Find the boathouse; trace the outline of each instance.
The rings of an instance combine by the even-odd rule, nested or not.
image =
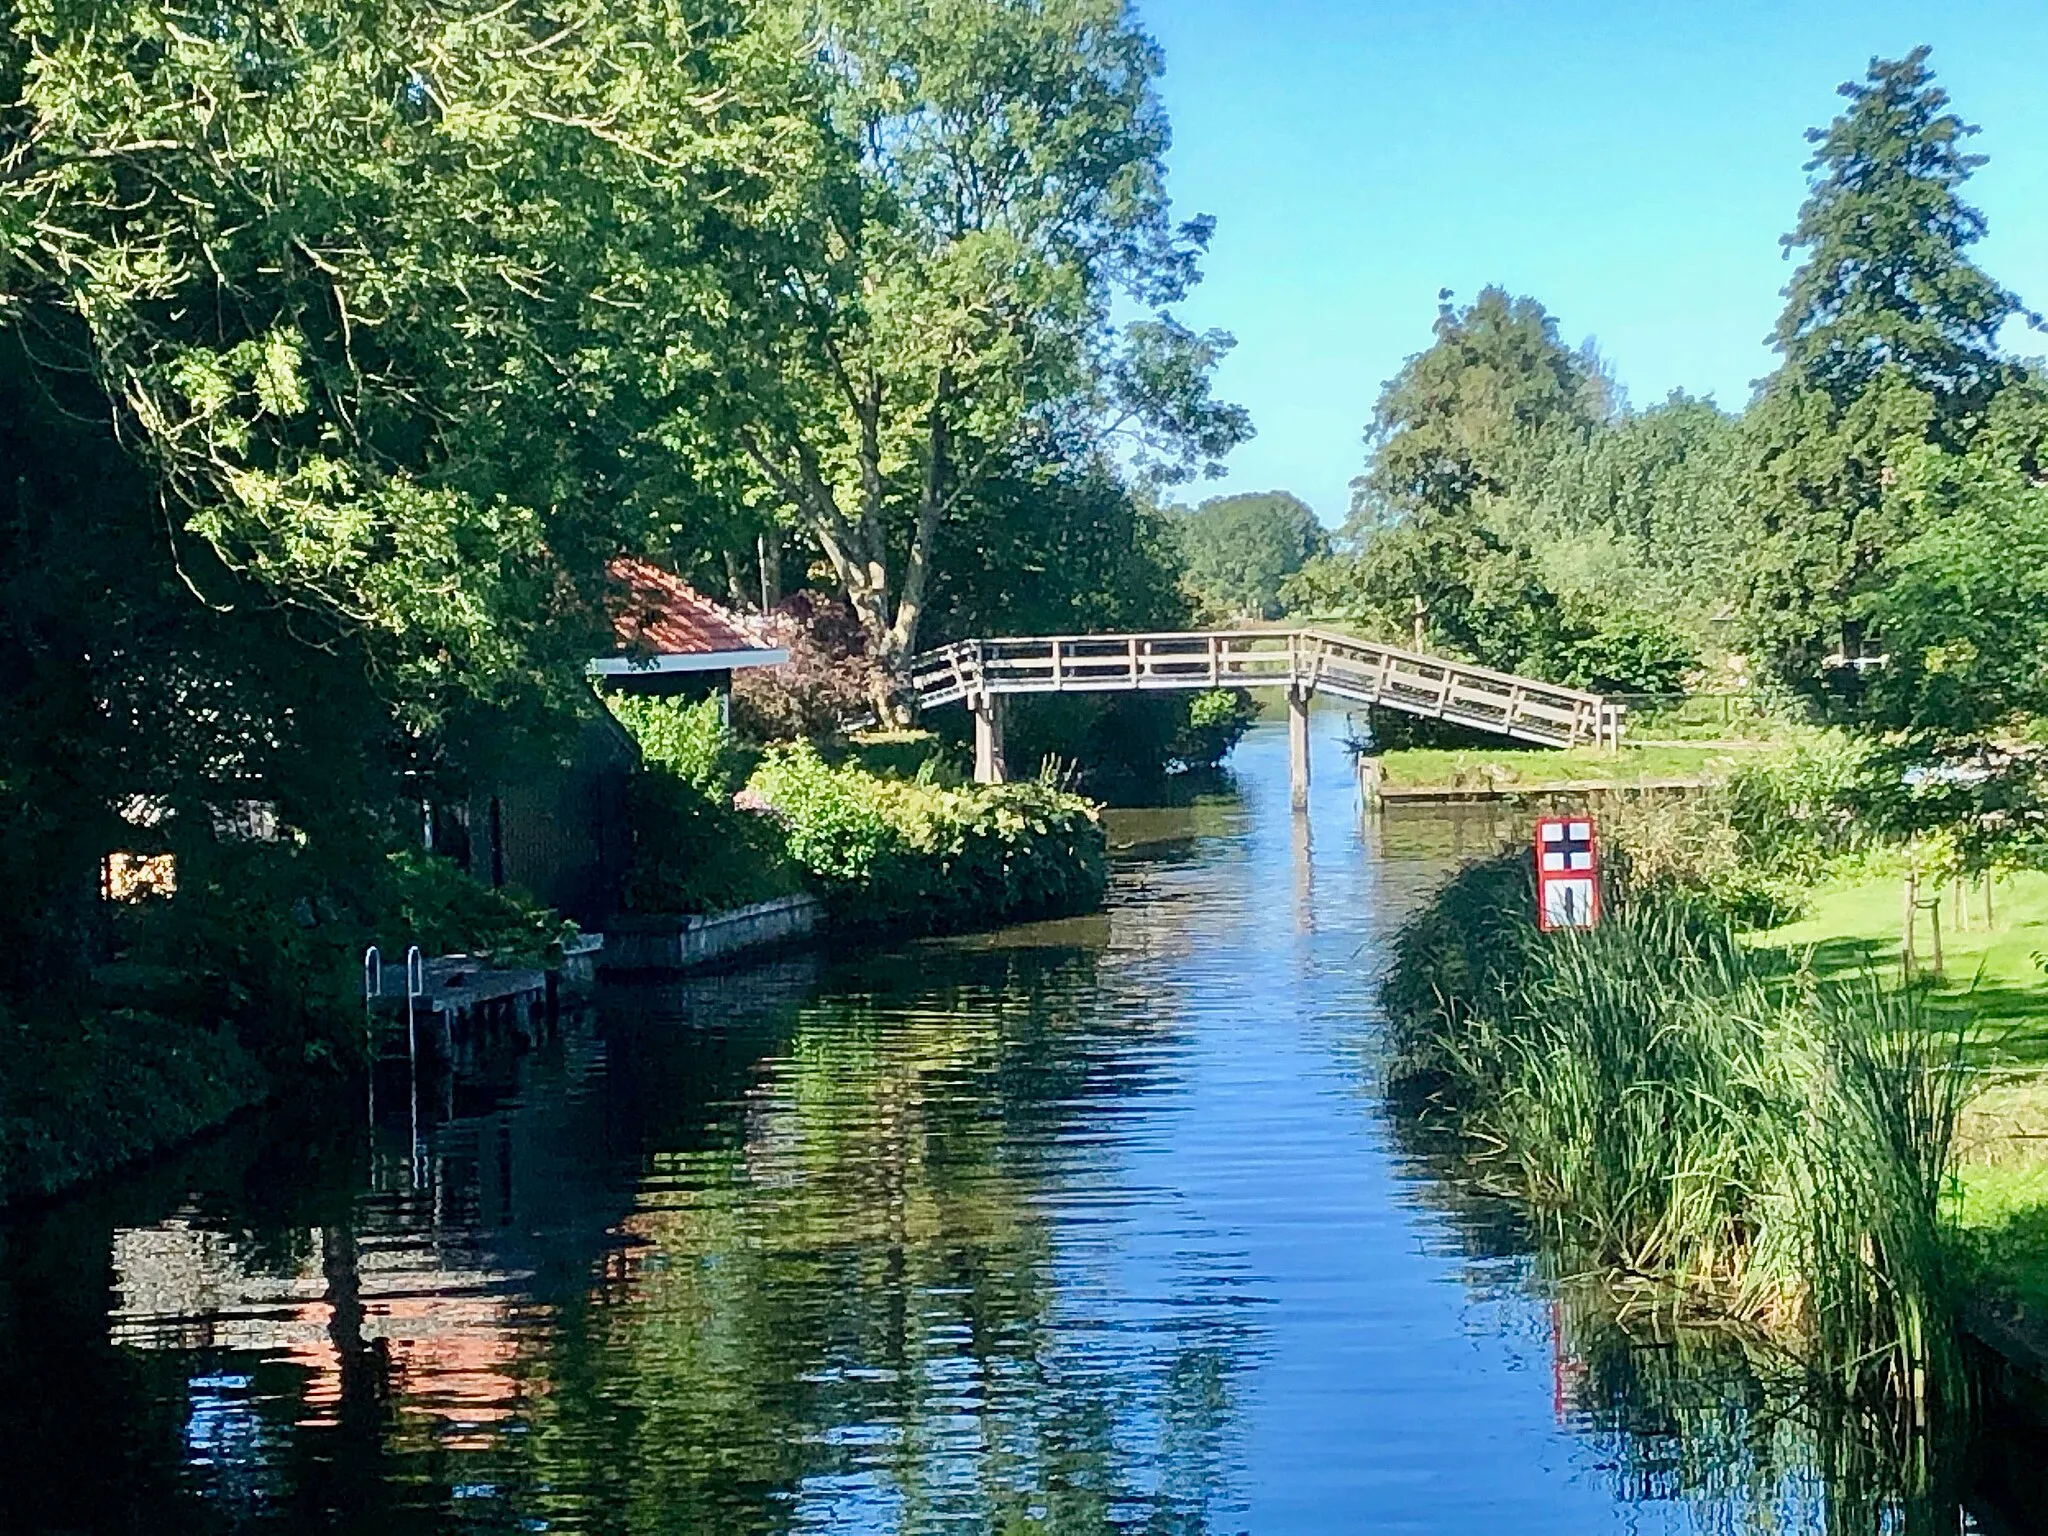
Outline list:
[[[613,692],[689,697],[728,696],[733,671],[787,662],[787,651],[767,643],[748,620],[695,591],[681,577],[643,558],[620,558],[609,564],[612,649],[585,664],[593,694],[575,731],[548,739],[501,740],[482,747],[472,768],[474,789],[463,803],[428,810],[427,845],[456,858],[472,875],[492,885],[520,885],[588,930],[602,927],[618,912],[632,862],[627,790],[639,749],[601,700]]]

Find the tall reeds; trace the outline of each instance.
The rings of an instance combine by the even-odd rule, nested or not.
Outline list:
[[[1726,918],[1699,897],[1668,887],[1625,893],[1597,931],[1543,935],[1532,926],[1527,857],[1514,855],[1468,869],[1403,936],[1385,995],[1395,1030],[1394,1084],[1452,1118],[1500,1181],[1524,1199],[1569,1255],[1610,1275],[1623,1306],[1725,1318],[1800,1344],[1851,1396],[1900,1408],[1915,1422],[1960,1379],[1939,1222],[1940,1196],[1957,1117],[1956,1039],[1919,1014],[1913,999],[1875,986],[1828,990],[1766,967],[1741,946]]]

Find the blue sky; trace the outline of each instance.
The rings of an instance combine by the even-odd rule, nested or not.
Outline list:
[[[1191,324],[1229,329],[1239,344],[1219,374],[1221,393],[1250,407],[1260,436],[1233,456],[1227,479],[1186,488],[1185,497],[1281,486],[1305,497],[1329,523],[1341,520],[1363,456],[1360,433],[1381,383],[1426,342],[1439,287],[1468,300],[1489,281],[1539,297],[1572,343],[1593,337],[1638,406],[1680,386],[1738,408],[1774,358],[1764,343],[1790,270],[1777,247],[1805,193],[1803,131],[1835,115],[1837,84],[1862,73],[1870,57],[1933,44],[1932,67],[1991,159],[1969,190],[1992,224],[1977,259],[2036,308],[2048,310],[2048,4],[2040,0],[1788,0],[1719,4],[1594,0],[1366,0],[1138,0],[1140,16],[1166,51],[1163,97],[1173,125],[1172,184],[1177,210],[1218,218],[1204,284],[1178,313]],[[2048,336],[2021,332],[2010,340],[2028,353],[2048,352]]]

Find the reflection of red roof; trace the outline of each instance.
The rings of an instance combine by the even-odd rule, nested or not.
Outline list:
[[[613,632],[620,650],[637,655],[689,655],[772,650],[746,621],[693,589],[675,574],[641,558],[623,557],[612,560],[607,569],[614,586]]]

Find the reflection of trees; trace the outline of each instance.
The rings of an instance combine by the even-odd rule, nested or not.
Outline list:
[[[1121,1041],[1101,1035],[1079,1002],[1095,982],[1088,959],[1018,950],[938,960],[963,974],[937,985],[924,975],[910,997],[855,993],[803,1009],[788,1048],[769,1061],[715,1137],[656,1158],[627,1231],[639,1241],[624,1283],[599,1289],[561,1321],[532,1435],[538,1482],[586,1492],[540,1500],[552,1518],[589,1513],[590,1489],[617,1487],[613,1519],[634,1531],[783,1529],[801,1514],[853,1522],[865,1515],[904,1529],[1051,1520],[1060,1528],[1201,1529],[1229,1437],[1229,1386],[1244,1345],[1235,1327],[1211,1318],[1141,1342],[1111,1339],[1084,1349],[1060,1311],[1064,1272],[1046,1205],[1065,1171],[1105,1154],[1068,1136],[1094,1100],[1129,1086],[1113,1068]]]

